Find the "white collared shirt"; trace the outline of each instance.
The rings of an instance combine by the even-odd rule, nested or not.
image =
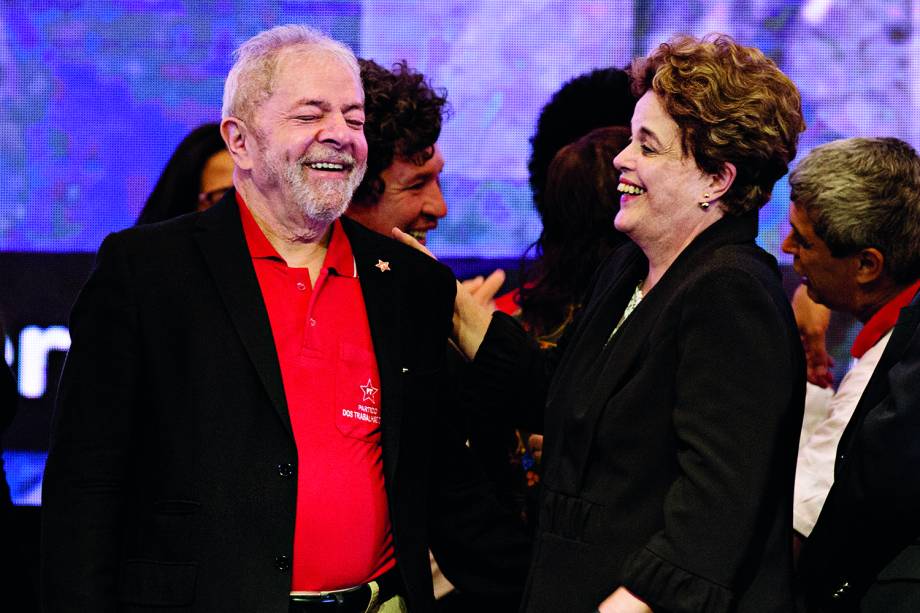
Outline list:
[[[866,387],[891,336],[890,330],[859,359],[854,359],[835,393],[809,383],[806,390],[805,410],[796,469],[793,514],[793,528],[801,534],[807,537],[813,529],[833,482],[835,463],[839,441]]]

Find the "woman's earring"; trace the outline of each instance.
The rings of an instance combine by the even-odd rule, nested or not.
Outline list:
[[[705,210],[709,208],[711,203],[707,200],[709,200],[710,194],[706,192],[703,196],[704,200],[698,204],[701,209]]]

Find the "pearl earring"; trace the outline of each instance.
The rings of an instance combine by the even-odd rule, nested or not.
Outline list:
[[[710,202],[708,201],[710,196],[708,192],[703,195],[704,201],[703,201],[699,203],[699,207],[704,211],[710,207]]]

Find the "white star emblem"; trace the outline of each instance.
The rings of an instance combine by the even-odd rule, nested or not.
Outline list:
[[[382,272],[390,271],[390,269],[389,262],[378,259],[378,263],[374,266],[376,267]]]
[[[359,386],[364,394],[363,401],[366,402],[376,403],[375,395],[379,390],[373,386],[371,378],[369,378],[366,385]]]

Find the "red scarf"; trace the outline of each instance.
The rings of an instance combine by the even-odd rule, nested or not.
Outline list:
[[[894,327],[900,314],[900,310],[909,304],[920,287],[919,279],[887,303],[873,315],[856,337],[850,352],[853,357],[859,359],[885,335]]]

